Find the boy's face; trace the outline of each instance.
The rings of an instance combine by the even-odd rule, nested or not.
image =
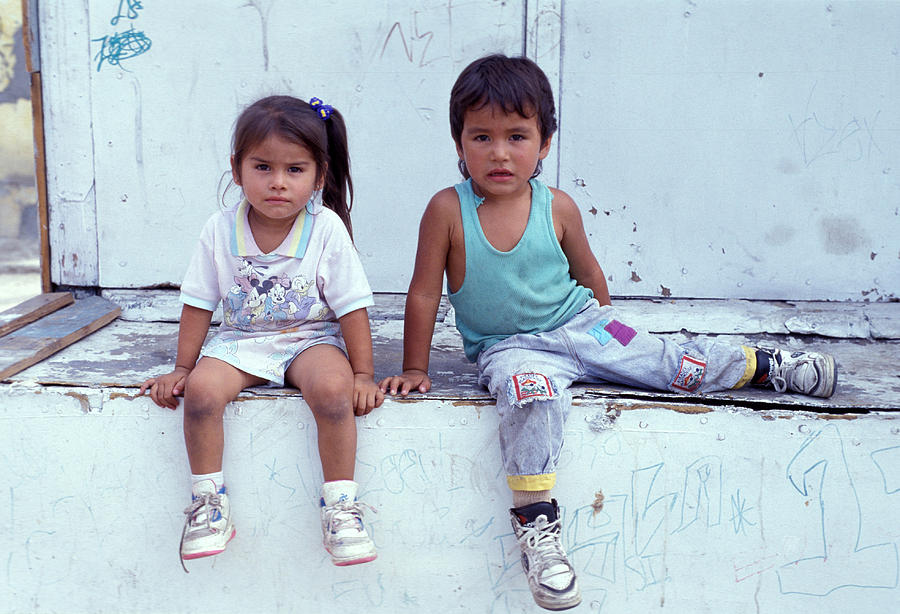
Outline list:
[[[509,113],[499,106],[485,106],[476,110],[468,110],[464,117],[463,127],[457,149],[459,157],[464,160],[474,183],[480,188],[483,196],[506,196],[515,194],[523,189],[534,172],[539,160],[545,158],[549,151],[551,138],[542,144],[537,115],[524,117],[515,112]]]

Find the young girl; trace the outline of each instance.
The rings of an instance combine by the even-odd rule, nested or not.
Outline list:
[[[235,128],[231,165],[233,182],[242,188],[244,199],[235,209],[218,212],[207,221],[181,288],[182,310],[175,370],[141,384],[156,404],[175,410],[178,395],[184,394],[184,434],[192,475],[192,495],[180,546],[182,560],[220,554],[235,533],[222,470],[224,408],[244,388],[268,383],[298,387],[315,416],[324,481],[320,505],[324,544],[336,566],[362,563],[376,559],[375,547],[363,524],[354,475],[356,444],[355,415],[365,415],[381,404],[384,396],[374,382],[371,336],[366,308],[374,301],[351,238],[352,187],[345,125],[340,112],[314,98],[308,103],[288,96],[271,96],[255,102],[240,115]],[[203,348],[213,312],[221,301],[224,319],[217,335]]]

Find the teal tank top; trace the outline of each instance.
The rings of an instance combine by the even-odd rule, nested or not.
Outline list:
[[[591,290],[579,285],[569,274],[569,263],[556,237],[552,220],[551,191],[537,179],[530,180],[532,193],[530,214],[525,231],[515,247],[506,253],[495,249],[484,235],[476,210],[484,199],[476,196],[469,180],[454,186],[459,197],[465,244],[465,277],[462,285],[454,294],[447,288],[449,299],[455,310],[456,326],[462,336],[466,357],[474,362],[480,352],[508,337],[520,333],[535,334],[554,329],[566,323],[593,295]]]

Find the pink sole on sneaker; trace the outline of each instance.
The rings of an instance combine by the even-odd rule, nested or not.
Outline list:
[[[346,561],[342,561],[338,562],[333,560],[333,563],[337,566],[346,566],[365,563],[375,560],[377,558],[377,554],[357,559]]]
[[[182,559],[186,560],[190,560],[204,557],[217,555],[225,550],[224,546],[223,548],[217,550],[213,550],[193,553],[187,554],[182,554]],[[233,528],[231,535],[227,540],[226,545],[235,537],[236,533],[236,529]]]

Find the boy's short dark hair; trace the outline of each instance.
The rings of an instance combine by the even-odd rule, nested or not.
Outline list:
[[[530,59],[523,57],[510,57],[500,54],[492,54],[474,61],[462,71],[451,90],[450,103],[450,117],[451,133],[456,144],[460,146],[465,113],[470,110],[477,110],[488,105],[497,105],[509,113],[515,112],[524,117],[537,116],[542,144],[554,134],[557,128],[553,95],[550,84],[544,72]]]

